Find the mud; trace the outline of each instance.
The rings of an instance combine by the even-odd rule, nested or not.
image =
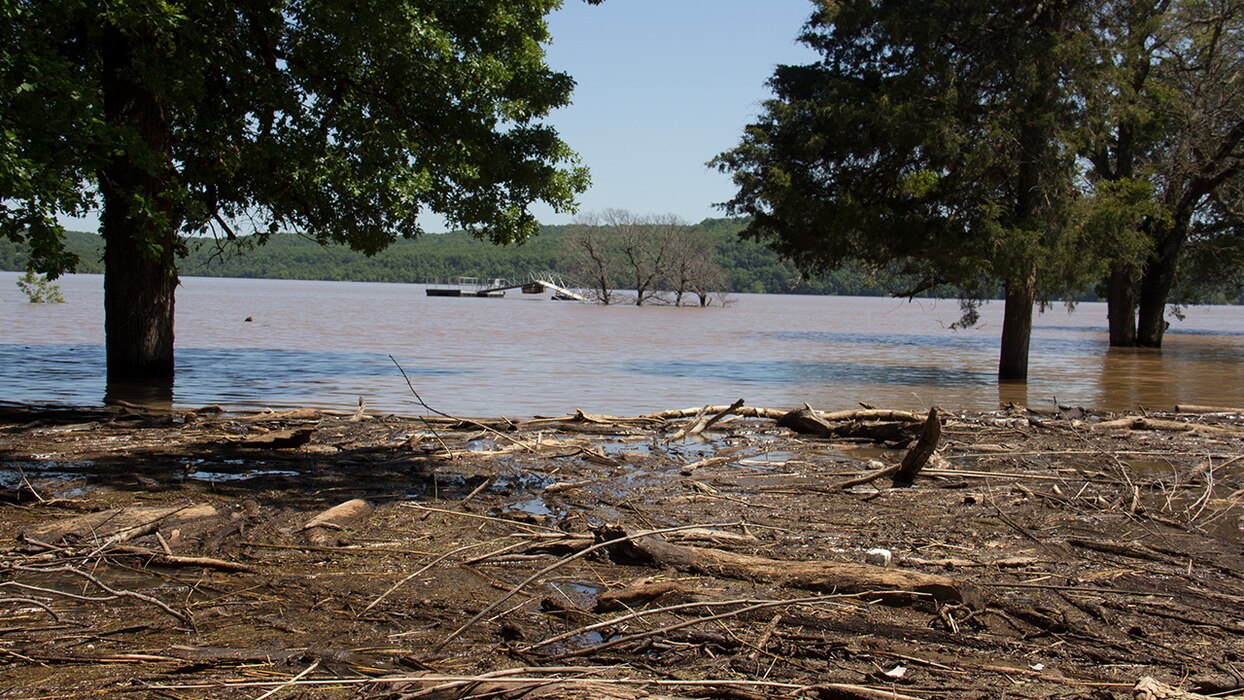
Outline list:
[[[1153,413],[1132,421],[1075,409],[945,415],[938,452],[909,489],[882,479],[844,489],[838,485],[900,462],[908,445],[807,437],[776,426],[771,418],[728,416],[694,438],[668,439],[694,420],[694,411],[635,419],[580,415],[520,421],[332,414],[309,410],[240,415],[212,411],[152,415],[138,410],[56,410],[9,406],[0,415],[0,697],[333,698],[599,697],[774,698],[1128,698],[1144,676],[1206,695],[1244,690],[1244,415]],[[869,549],[889,549],[893,570],[945,576],[970,593],[959,603],[891,591],[794,588],[775,579],[638,558],[604,540],[673,529],[657,537],[663,543],[791,562],[864,563]],[[374,506],[339,522],[312,519],[355,498]],[[606,612],[597,600],[606,592],[626,602]],[[629,598],[632,589],[662,594]]]

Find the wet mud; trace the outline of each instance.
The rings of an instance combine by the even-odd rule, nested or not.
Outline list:
[[[1244,690],[1244,415],[1230,411],[1119,416],[1072,409],[942,414],[939,448],[909,488],[866,478],[903,461],[915,433],[857,429],[880,414],[861,411],[837,437],[817,437],[777,426],[773,412],[685,410],[628,419],[585,415],[520,420],[334,414],[312,410],[235,414],[205,410],[156,415],[133,409],[74,410],[0,406],[0,697],[335,698],[1133,698],[1143,678],[1206,697]]]

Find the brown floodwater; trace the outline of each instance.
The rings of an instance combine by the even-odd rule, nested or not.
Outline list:
[[[1081,304],[1072,314],[1060,306],[1036,316],[1028,385],[999,385],[995,378],[1002,303],[986,304],[978,328],[953,331],[959,308],[953,301],[739,294],[726,308],[602,307],[511,293],[500,299],[427,297],[421,285],[304,281],[186,278],[178,292],[176,404],[190,406],[215,403],[239,408],[311,406],[351,409],[361,396],[373,411],[422,413],[390,355],[400,363],[425,401],[438,410],[461,415],[560,415],[578,408],[595,413],[630,414],[745,399],[749,405],[787,407],[807,402],[820,409],[850,408],[862,402],[884,407],[917,410],[936,404],[951,409],[991,410],[1008,401],[1036,406],[1073,405],[1099,409],[1170,408],[1179,403],[1244,406],[1244,307],[1196,307],[1174,320],[1161,351],[1108,349],[1104,304]],[[17,273],[0,272],[0,401],[98,405],[104,394],[102,277],[72,274],[59,280],[67,304],[29,305],[16,287]]]

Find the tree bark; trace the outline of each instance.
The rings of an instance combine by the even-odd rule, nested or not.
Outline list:
[[[1036,298],[1036,269],[1031,269],[1018,280],[1012,280],[1006,284],[1004,314],[998,375],[999,381],[1023,383],[1027,382],[1029,355],[1029,348],[1033,322],[1032,313]]]
[[[1132,347],[1136,345],[1137,335],[1135,281],[1127,266],[1115,263],[1107,280],[1107,295],[1109,342],[1111,347]]]
[[[1165,311],[1175,275],[1179,255],[1187,236],[1189,223],[1179,216],[1170,229],[1160,238],[1156,249],[1146,263],[1141,281],[1138,312],[1137,345],[1144,347],[1160,348],[1167,326]]]
[[[176,270],[177,222],[168,192],[173,176],[169,147],[169,123],[159,96],[143,82],[143,72],[134,59],[141,37],[111,25],[104,27],[102,82],[106,120],[120,137],[120,147],[100,170],[99,179],[104,202],[101,225],[105,246],[105,326],[109,397],[115,399],[133,395],[128,391],[117,391],[120,387],[149,385],[171,394],[174,365],[173,347],[174,294],[178,281]]]

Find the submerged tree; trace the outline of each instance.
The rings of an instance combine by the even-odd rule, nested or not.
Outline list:
[[[1244,3],[1239,0],[1113,0],[1097,5],[1088,38],[1095,60],[1078,82],[1084,110],[1082,151],[1090,164],[1088,205],[1103,258],[1108,264],[1105,284],[1112,346],[1160,346],[1166,326],[1165,311],[1174,293],[1229,283],[1228,277],[1214,277],[1231,268],[1215,264],[1207,251],[1221,251],[1228,261],[1244,210],[1239,196],[1244,173],[1244,42]],[[1205,298],[1198,292],[1183,301]]]
[[[1075,109],[1061,74],[1080,6],[1070,1],[997,3],[986,0],[929,3],[912,0],[847,0],[819,6],[800,39],[822,55],[812,66],[780,66],[769,84],[775,93],[758,122],[747,128],[741,144],[713,161],[718,168],[732,174],[739,193],[726,205],[730,212],[752,217],[746,234],[765,241],[809,272],[831,270],[851,260],[892,268],[917,280],[909,294],[948,284],[969,295],[993,281],[1003,284],[1006,302],[998,376],[1004,380],[1026,381],[1034,304],[1063,272],[1072,193],[1070,155],[1060,144]]]
[[[397,239],[421,234],[420,214],[433,213],[498,243],[520,241],[538,231],[528,206],[539,200],[566,211],[588,180],[576,157],[541,118],[569,101],[573,80],[547,67],[540,42],[549,40],[545,17],[561,0],[482,1],[408,0],[345,2],[338,0],[187,0],[98,3],[11,0],[0,3],[0,230],[9,239],[30,244],[32,269],[54,275],[74,267],[56,222],[58,214],[80,214],[102,202],[108,379],[171,380],[177,257],[183,250],[183,234],[210,232],[226,242],[251,231],[264,235],[290,229],[372,254]]]

